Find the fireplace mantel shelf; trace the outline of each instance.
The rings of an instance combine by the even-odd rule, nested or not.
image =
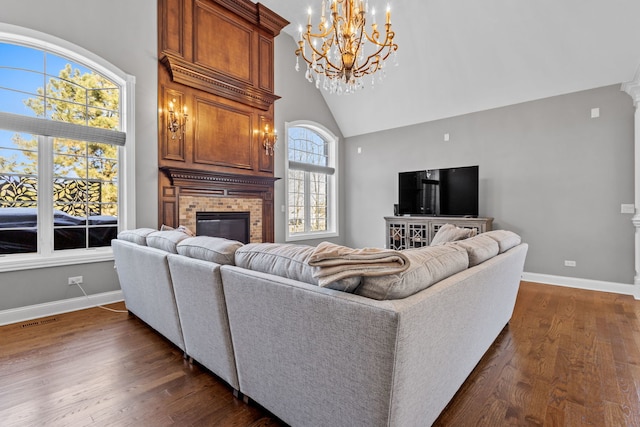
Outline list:
[[[188,169],[166,166],[159,168],[172,180],[172,185],[179,186],[189,186],[207,184],[228,184],[258,186],[271,186],[274,182],[281,178],[270,176],[254,176],[223,173],[200,170]]]

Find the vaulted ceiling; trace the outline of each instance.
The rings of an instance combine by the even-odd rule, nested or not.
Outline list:
[[[321,91],[344,136],[348,137],[579,91],[632,80],[640,64],[640,0],[390,0],[393,26],[398,46],[399,67],[388,67],[385,81],[372,89],[368,86],[354,94],[340,96]],[[291,22],[283,31],[295,38],[300,24],[305,24],[307,7],[312,6],[317,21],[321,0],[259,0],[265,5]],[[368,0],[380,12],[386,9],[386,0]],[[295,54],[291,51],[291,67],[295,65]],[[305,79],[301,70],[299,79]]]

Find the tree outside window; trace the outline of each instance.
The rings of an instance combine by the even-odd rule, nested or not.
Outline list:
[[[77,125],[83,129],[80,140],[65,128],[63,135],[43,135],[0,128],[0,254],[39,252],[37,235],[52,236],[54,250],[108,246],[118,230],[119,188],[118,184],[119,166],[118,146],[93,137],[91,129],[119,130],[121,126],[120,102],[122,89],[116,84],[95,71],[62,57],[43,50],[7,43],[0,43],[0,112]],[[90,140],[83,140],[88,134]]]

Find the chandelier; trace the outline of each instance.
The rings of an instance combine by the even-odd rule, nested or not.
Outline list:
[[[393,41],[395,34],[391,28],[390,9],[387,5],[384,37],[381,37],[376,20],[375,8],[371,8],[371,27],[368,33],[365,26],[369,12],[369,0],[322,0],[321,15],[317,33],[312,33],[311,8],[308,9],[308,21],[305,32],[299,27],[298,49],[296,49],[296,70],[300,71],[299,58],[303,58],[307,65],[305,76],[308,81],[315,82],[316,87],[338,94],[354,92],[364,86],[363,78],[370,75],[372,86],[375,80],[373,74],[378,72],[381,80],[385,74],[385,62],[392,53],[397,66],[396,52],[398,47]],[[327,1],[330,5],[327,12]]]

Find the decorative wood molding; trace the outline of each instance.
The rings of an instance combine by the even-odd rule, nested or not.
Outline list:
[[[170,74],[172,81],[195,88],[263,110],[268,110],[273,103],[281,97],[268,91],[251,87],[246,83],[238,81],[212,70],[190,62],[171,54],[165,54],[160,60],[163,65],[167,68]]]
[[[171,180],[171,185],[183,187],[204,186],[214,186],[216,187],[234,185],[268,187],[272,187],[274,182],[281,178],[270,176],[241,175],[181,168],[165,166],[160,168]]]
[[[272,11],[260,3],[254,3],[248,0],[210,0],[231,11],[256,26],[274,36],[278,36],[280,32],[289,22]]]
[[[278,36],[281,30],[289,24],[289,21],[286,20],[261,4],[259,3],[257,4],[258,18],[258,24],[261,28],[266,30],[270,34],[274,36]]]

